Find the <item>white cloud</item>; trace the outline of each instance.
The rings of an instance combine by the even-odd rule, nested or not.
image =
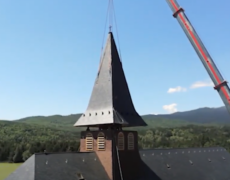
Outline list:
[[[180,86],[178,86],[174,88],[169,88],[167,92],[168,93],[182,92],[185,92],[187,89]]]
[[[174,103],[169,105],[165,105],[164,104],[163,109],[170,113],[173,113],[179,111],[177,109],[177,105],[178,104]]]
[[[206,87],[214,86],[213,82],[209,81],[198,81],[194,83],[189,87],[192,89]]]
[[[178,86],[174,88],[169,88],[167,92],[168,93],[173,94],[171,93],[181,92],[185,92],[190,89],[193,89],[205,87],[213,87],[215,86],[213,82],[211,80],[208,80],[204,81],[198,81],[194,83],[188,88],[183,88],[185,87]]]
[[[152,113],[152,115],[158,115],[158,113]]]

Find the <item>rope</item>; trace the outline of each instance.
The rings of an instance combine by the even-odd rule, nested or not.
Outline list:
[[[121,180],[123,180],[122,169],[121,168],[119,156],[117,144],[116,146],[116,151],[117,155],[118,163],[120,174]],[[115,139],[115,144],[116,142],[116,137]]]

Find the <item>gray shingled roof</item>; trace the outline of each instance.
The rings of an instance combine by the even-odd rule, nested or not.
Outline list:
[[[121,124],[124,126],[145,126],[147,125],[139,115],[136,111],[132,101],[128,86],[119,56],[112,32],[109,32],[108,36],[102,59],[101,60],[99,70],[93,89],[89,103],[86,111],[75,124],[74,126],[97,126],[101,124]]]
[[[4,180],[68,180],[77,180],[80,173],[85,179],[90,180],[110,180],[102,165],[98,159],[97,155],[94,153],[52,153],[47,155],[43,154],[36,154],[32,156],[15,171]]]
[[[191,180],[225,180],[230,179],[230,155],[224,148],[218,147],[212,148],[202,148],[168,149],[163,149],[141,150],[140,154],[142,161],[141,180],[178,180],[182,179]],[[42,154],[36,154],[32,156],[14,172],[4,180],[61,180],[65,179],[72,180],[78,180],[78,173],[88,180],[109,180],[109,178],[95,153],[63,153],[57,154],[53,153],[48,155]],[[132,168],[131,166],[126,168]]]
[[[218,180],[225,180],[230,179],[230,155],[224,148],[218,147],[212,148],[199,148],[177,149],[163,149],[145,150],[141,150],[140,154],[143,161],[143,180],[150,180],[154,179],[153,176],[157,180]]]

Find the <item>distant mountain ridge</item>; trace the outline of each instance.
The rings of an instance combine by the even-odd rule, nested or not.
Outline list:
[[[166,114],[152,115],[148,115],[150,119],[151,116],[159,117],[167,119],[174,119],[183,120],[194,123],[230,123],[230,116],[225,106],[221,107],[215,108],[210,108],[206,107],[188,111],[181,112],[177,112],[172,114]]]
[[[193,110],[181,112],[178,112],[170,114],[147,115],[144,115],[142,116],[149,119],[149,117],[159,117],[169,119],[177,119],[184,120],[189,122],[200,123],[230,123],[230,116],[227,111],[224,105],[221,107],[215,108],[203,107],[205,108],[200,108]],[[25,121],[25,120],[33,118],[34,119],[45,119],[49,118],[53,119],[54,118],[58,120],[59,119],[67,116],[55,115],[51,116],[38,116],[30,117],[19,119],[20,120]],[[78,119],[79,118],[81,114],[80,113],[78,114],[74,114],[68,115],[69,118],[73,121]]]

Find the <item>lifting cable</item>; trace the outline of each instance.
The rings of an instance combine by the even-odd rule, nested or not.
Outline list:
[[[120,59],[121,63],[122,61],[121,52],[120,48],[120,44],[119,40],[118,31],[116,19],[115,10],[113,0],[111,0],[112,2],[113,12],[114,18],[116,29],[117,38],[118,42],[118,51]]]
[[[104,40],[102,40],[101,51],[99,65],[99,67],[97,75],[99,75],[100,69],[101,69],[102,61],[103,57],[102,59],[103,51],[103,47],[105,35],[105,33],[107,22],[110,10],[111,0],[109,0],[109,2],[107,10],[105,23],[104,27],[104,31],[102,39]]]
[[[102,40],[101,51],[101,57],[102,55],[103,47],[105,36],[105,32],[108,18],[110,10],[111,0],[109,0],[109,2],[106,15],[106,19],[104,27],[104,31]]]
[[[106,31],[107,24],[108,18],[109,20],[109,29],[112,33],[113,22],[113,18],[115,23],[116,32],[118,43],[118,52],[121,62],[122,62],[121,54],[120,45],[118,33],[117,23],[116,21],[115,10],[113,0],[109,0],[106,16],[106,20],[105,23],[103,36],[102,41],[101,51],[100,60],[100,64],[102,59],[103,48]]]

